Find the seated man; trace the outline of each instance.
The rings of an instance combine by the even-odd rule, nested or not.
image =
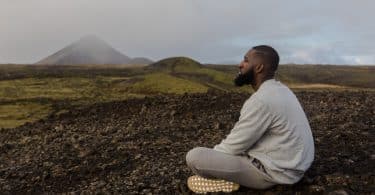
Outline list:
[[[251,48],[245,56],[239,67],[240,71],[234,82],[238,87],[249,83],[255,91],[244,104],[241,110],[239,119],[228,136],[212,149],[201,147],[194,148],[187,153],[186,158],[187,164],[196,175],[188,178],[188,188],[197,193],[216,192],[220,191],[230,192],[238,189],[240,185],[256,189],[266,189],[278,184],[292,184],[297,182],[303,177],[304,173],[310,166],[314,158],[314,143],[308,120],[299,102],[293,92],[287,87],[273,78],[279,63],[279,56],[275,50],[269,46],[262,45]]]

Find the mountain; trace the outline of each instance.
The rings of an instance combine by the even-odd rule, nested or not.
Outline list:
[[[139,62],[146,62],[146,58],[140,58],[143,60],[141,61],[137,57],[133,62],[133,59],[123,54],[112,47],[107,43],[101,39],[92,35],[86,36],[73,43],[53,54],[43,59],[35,64],[58,65],[76,65],[89,64],[93,65],[106,64],[140,64]]]

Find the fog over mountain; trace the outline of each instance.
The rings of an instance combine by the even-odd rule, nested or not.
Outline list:
[[[375,65],[375,24],[372,20],[375,16],[375,1],[371,0],[356,1],[352,0],[310,1],[290,0],[279,1],[247,0],[160,0],[156,1],[144,0],[108,0],[104,1],[96,0],[34,0],[30,1],[12,0],[0,0],[0,63],[33,63],[57,51],[74,40],[88,34],[94,34],[98,36],[122,53],[134,57],[148,57],[156,61],[162,59],[173,56],[188,56],[202,63],[239,63],[250,47],[261,44],[272,45],[280,54],[280,63],[313,64],[336,64]]]
[[[94,64],[94,65],[101,64],[148,64],[152,62],[152,61],[146,58],[135,58],[133,59],[123,54],[112,47],[104,41],[96,36],[92,35],[88,35],[71,44],[55,53],[43,59],[35,64],[60,65],[71,65]]]

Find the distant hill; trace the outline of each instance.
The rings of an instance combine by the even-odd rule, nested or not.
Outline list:
[[[198,69],[203,67],[199,62],[187,57],[173,57],[169,58],[163,59],[159,61],[149,65],[147,68],[150,69],[176,71],[178,71],[178,69],[194,69],[198,68]]]
[[[55,53],[43,59],[35,64],[54,65],[80,65],[89,64],[93,65],[110,64],[108,65],[117,64],[141,64],[145,63],[148,64],[152,61],[145,58],[137,58],[133,59],[123,54],[112,47],[107,43],[99,38],[95,36],[89,35],[91,36],[86,36],[62,49]]]
[[[155,73],[161,72],[165,75],[163,77],[159,77],[159,81],[163,79],[168,78],[171,83],[174,77],[178,80],[182,79],[186,81],[191,81],[198,84],[202,85],[208,88],[212,88],[226,91],[233,89],[233,76],[225,72],[216,70],[203,65],[197,61],[193,59],[186,57],[170,57],[172,58],[167,58],[146,66],[145,70],[150,70]],[[154,88],[158,89],[162,87],[154,80],[148,88]]]

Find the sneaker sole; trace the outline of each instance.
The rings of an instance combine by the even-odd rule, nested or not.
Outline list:
[[[239,189],[240,185],[235,183],[223,180],[208,179],[195,175],[188,178],[187,184],[190,190],[196,193],[204,194],[210,192],[222,192],[220,191],[227,193],[235,191]]]

